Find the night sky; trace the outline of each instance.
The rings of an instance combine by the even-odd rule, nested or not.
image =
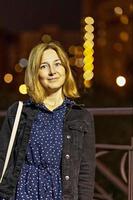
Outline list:
[[[4,29],[15,32],[16,31],[22,31],[27,30],[37,29],[47,24],[58,24],[61,28],[66,29],[79,29],[80,27],[80,0],[46,0],[1,0],[0,3],[0,29]]]

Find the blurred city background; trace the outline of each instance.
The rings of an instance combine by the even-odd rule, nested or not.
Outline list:
[[[1,0],[0,5],[0,107],[1,113],[6,110],[14,101],[28,99],[27,95],[23,93],[22,85],[24,84],[24,73],[29,53],[33,46],[40,42],[40,38],[45,34],[49,34],[52,38],[61,42],[70,57],[71,68],[79,89],[80,95],[81,97],[77,101],[85,104],[87,108],[104,108],[111,107],[132,108],[133,104],[133,4],[132,0],[66,0],[50,0],[46,1],[42,0]],[[133,132],[133,119],[132,115],[122,116],[119,115],[115,116],[95,116],[96,143],[101,143],[125,145],[130,145]],[[83,50],[84,34],[84,19],[89,16],[94,19],[94,76],[89,87],[85,87],[83,79],[83,69],[78,61],[83,57],[82,50]],[[126,192],[107,184],[107,190],[114,200],[126,200],[127,196]],[[119,173],[114,165],[114,159],[116,159],[115,164],[117,166],[117,155],[114,155],[112,160],[107,159],[107,164],[111,162],[116,174],[119,176]],[[0,124],[3,120],[3,117],[0,118]],[[73,47],[77,50],[72,51]],[[75,51],[79,53],[74,54]]]

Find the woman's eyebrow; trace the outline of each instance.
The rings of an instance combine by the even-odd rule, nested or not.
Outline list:
[[[47,62],[44,62],[40,63],[40,65],[45,64],[49,64]]]
[[[57,62],[55,61],[62,61],[59,59],[57,59],[53,61]]]
[[[43,64],[47,64],[49,63],[45,61],[40,64],[40,65]],[[61,61],[60,59],[56,59],[55,61],[54,59],[54,62]]]

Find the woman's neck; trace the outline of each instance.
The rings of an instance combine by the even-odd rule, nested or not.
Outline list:
[[[53,110],[57,107],[61,105],[63,102],[65,97],[64,96],[62,92],[62,87],[61,89],[55,92],[48,95],[47,94],[43,102],[48,109]]]

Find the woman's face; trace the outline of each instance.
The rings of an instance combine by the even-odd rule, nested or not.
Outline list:
[[[48,50],[45,50],[42,56],[42,57],[39,69],[39,80],[41,84],[46,91],[46,92],[51,93],[59,90],[63,85],[65,81],[66,76],[66,72],[64,66],[63,66],[61,61],[58,55],[55,50],[51,49],[46,49]]]

